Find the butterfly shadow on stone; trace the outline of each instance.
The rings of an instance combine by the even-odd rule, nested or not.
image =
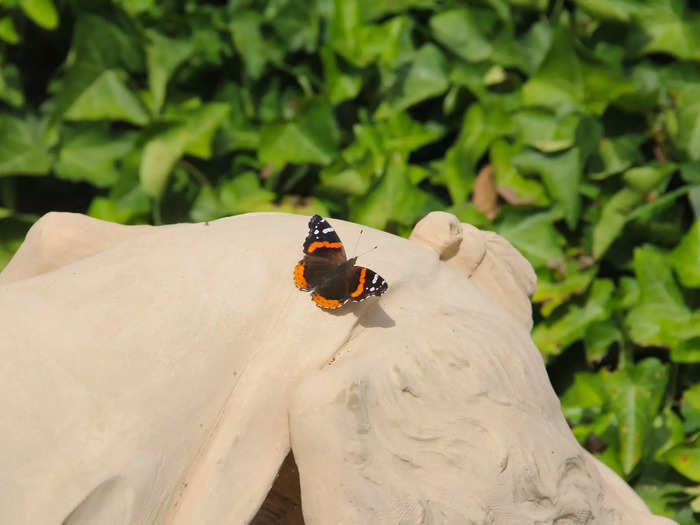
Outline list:
[[[386,312],[376,298],[372,298],[368,300],[373,304],[359,303],[349,303],[339,310],[328,312],[332,315],[341,316],[346,315],[351,313],[358,317],[358,321],[361,326],[369,328],[373,327],[386,328],[394,327],[396,323]]]

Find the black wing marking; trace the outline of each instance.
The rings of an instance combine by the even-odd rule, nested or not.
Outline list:
[[[349,287],[349,291],[350,299],[354,301],[361,301],[370,296],[381,296],[388,288],[388,283],[378,274],[371,269],[359,266],[353,266],[350,272]]]

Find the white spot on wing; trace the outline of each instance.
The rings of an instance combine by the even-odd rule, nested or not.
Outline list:
[[[331,227],[329,227],[322,230],[322,233],[326,234],[330,232],[332,232],[335,230]]]
[[[372,279],[372,284],[375,284],[377,281],[379,277],[379,275],[377,274],[375,274],[373,280]]]
[[[314,234],[317,235],[318,235],[319,231],[317,228],[315,231],[314,229]]]

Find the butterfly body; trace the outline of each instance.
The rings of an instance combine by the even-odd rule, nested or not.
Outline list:
[[[385,280],[375,272],[367,268],[355,265],[357,257],[347,259],[343,245],[335,231],[324,218],[314,215],[309,222],[309,232],[303,245],[304,257],[294,268],[294,282],[300,290],[312,292],[311,297],[316,305],[325,309],[337,309],[349,300],[360,301],[374,295],[379,296],[389,287]]]

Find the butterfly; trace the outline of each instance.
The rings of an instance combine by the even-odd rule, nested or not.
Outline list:
[[[357,257],[347,258],[343,245],[334,229],[327,220],[315,214],[309,221],[309,232],[303,244],[304,258],[297,263],[294,269],[294,282],[301,291],[311,291],[311,299],[319,307],[325,309],[337,309],[348,301],[361,301],[370,296],[379,296],[387,290],[388,284],[381,276],[372,270],[355,264]]]

